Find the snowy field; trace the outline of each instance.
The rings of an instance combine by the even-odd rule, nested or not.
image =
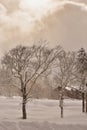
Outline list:
[[[4,97],[0,97],[0,130],[87,130],[87,114],[81,112],[81,101],[75,100],[68,100],[68,99],[64,101],[64,117],[62,120],[60,117],[60,113],[59,102],[56,100],[49,100],[45,99],[39,100],[34,99],[28,102],[27,107],[28,119],[25,121],[21,119],[21,98],[19,97],[8,98]]]

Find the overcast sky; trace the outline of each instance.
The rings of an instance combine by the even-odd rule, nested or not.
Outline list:
[[[50,45],[53,46],[57,44],[59,44],[65,48],[67,50],[77,50],[81,47],[85,47],[87,50],[87,7],[86,0],[69,0],[71,1],[63,0],[17,0],[0,0],[0,54],[4,53],[7,50],[16,45],[21,44],[25,44],[29,45],[36,41],[36,44],[40,39],[47,40],[48,40]]]

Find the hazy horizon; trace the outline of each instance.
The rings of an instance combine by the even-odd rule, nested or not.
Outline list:
[[[87,50],[87,43],[86,45],[87,39],[87,35],[86,37],[87,31],[87,1],[85,0],[37,0],[0,0],[0,54],[4,53],[7,50],[15,46],[15,45],[22,44],[30,45],[40,40],[40,39],[49,41],[49,45],[52,46],[59,44],[65,49],[68,50],[77,50],[82,47],[86,48]]]

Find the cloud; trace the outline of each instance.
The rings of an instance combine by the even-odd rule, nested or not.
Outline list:
[[[62,8],[59,10],[57,9],[53,16],[49,16],[47,20],[46,18],[44,24],[45,26],[42,32],[42,37],[45,37],[50,40],[53,45],[55,45],[52,43],[58,43],[62,45],[65,49],[72,50],[79,49],[81,47],[85,47],[87,50],[87,38],[86,33],[87,35],[87,6],[84,4],[78,3],[71,1],[72,2],[68,1],[63,1],[65,2],[61,2],[60,5]]]
[[[26,3],[29,1],[25,0],[19,0],[18,2],[15,0],[16,1],[15,4],[13,0],[12,1],[11,3],[11,0],[6,1],[4,0],[4,3],[1,2],[0,5],[0,33],[2,34],[1,37],[0,45],[3,49],[6,46],[12,46],[11,44],[13,43],[8,44],[8,42],[15,41],[15,42],[19,40],[19,41],[24,39],[24,41],[27,34],[30,39],[32,38],[30,38],[32,34],[32,33],[37,31],[35,28],[34,30],[35,26],[37,28],[36,26],[38,26],[38,31],[39,30],[41,26],[39,25],[42,25],[42,18],[46,16],[50,13],[52,13],[52,12],[56,5],[53,2],[49,0],[43,0],[45,1],[41,3],[39,0],[40,4],[37,9],[37,5],[35,10],[35,7],[34,9],[35,5],[32,9],[32,7],[33,5],[31,4],[32,6],[31,6],[30,6],[31,0],[29,4]],[[15,10],[9,11],[11,6],[13,5],[14,7],[13,2],[17,8]],[[42,5],[44,2],[44,6]],[[53,5],[51,4],[53,3]],[[8,3],[5,3],[6,2]]]
[[[67,0],[61,3],[64,7],[64,5],[68,5],[72,7],[73,5],[73,7],[77,7],[83,10],[87,10],[87,5],[85,3],[81,3],[73,1],[71,1]]]
[[[2,0],[4,1],[0,0],[0,47],[4,50],[8,49],[12,46],[21,42],[24,43],[24,42],[31,43],[31,41],[35,41],[37,39],[44,38],[42,39],[47,39],[52,42],[56,43],[58,41],[59,43],[65,47],[70,47],[74,41],[76,45],[76,41],[79,45],[79,38],[82,45],[82,42],[86,43],[87,41],[85,33],[87,33],[87,5],[84,3],[75,2],[74,0],[71,1],[67,0],[31,0],[33,1],[29,0]]]
[[[0,14],[6,13],[7,10],[6,9],[1,3],[0,5]]]
[[[40,0],[34,0],[38,2],[38,1],[41,3],[38,3],[34,5],[33,5],[34,3],[34,1],[32,0],[33,1],[32,3],[31,1],[31,0],[25,0],[21,0],[17,6],[19,7],[18,9],[12,12],[8,13],[8,11],[5,7],[4,5],[0,4],[0,13],[1,11],[0,20],[0,24],[4,24],[5,28],[9,26],[9,29],[16,27],[17,29],[17,27],[21,30],[19,31],[24,31],[24,32],[28,30],[28,27],[30,30],[31,26],[32,26],[36,24],[36,21],[39,21],[37,22],[41,21],[41,20],[43,17],[48,15],[48,13],[52,13],[54,8],[56,7],[56,4],[53,3],[56,3],[51,1],[53,0],[43,0],[43,2],[40,2]],[[38,6],[35,6],[36,5]]]

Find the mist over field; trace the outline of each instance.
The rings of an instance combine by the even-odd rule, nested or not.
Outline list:
[[[86,41],[87,43],[87,35],[86,37],[87,31],[87,1],[85,0],[42,0],[44,1],[36,0],[32,0],[32,2],[29,0],[0,0],[0,54],[1,54],[12,47],[18,44],[25,44],[29,45],[38,41],[42,39],[48,40],[50,45],[53,46],[57,44],[59,44],[65,48],[67,50],[76,50],[81,47],[83,47],[87,48]]]

